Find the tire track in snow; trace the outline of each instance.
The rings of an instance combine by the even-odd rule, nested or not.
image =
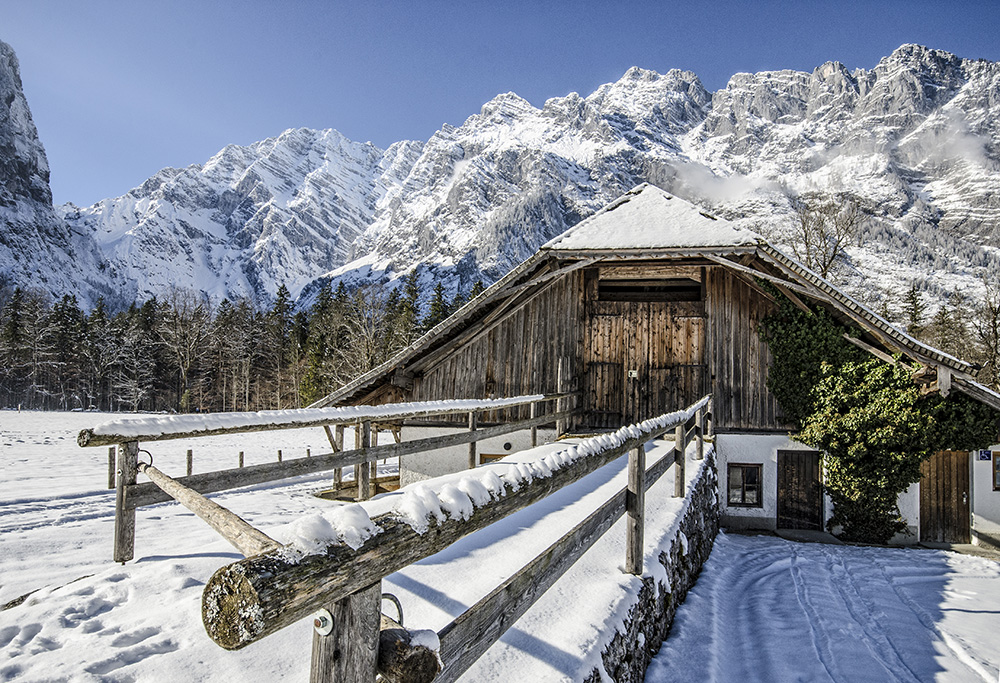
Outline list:
[[[796,600],[807,617],[807,622],[810,633],[810,639],[814,650],[821,665],[832,680],[843,680],[836,665],[837,659],[834,654],[831,645],[831,638],[829,634],[822,626],[825,622],[821,619],[819,614],[809,599],[807,590],[799,564],[799,553],[793,546],[790,572],[792,579]]]
[[[819,547],[820,552],[827,558],[833,580],[831,583],[842,598],[847,611],[866,636],[864,644],[877,662],[882,665],[887,676],[892,680],[910,683],[920,683],[920,679],[907,663],[906,658],[898,650],[880,621],[888,620],[888,616],[883,612],[877,612],[868,606],[869,600],[865,598],[855,578],[857,572],[849,570],[838,552],[832,551],[824,547]],[[860,562],[870,562],[867,557],[857,553],[851,557]],[[877,643],[880,647],[872,647],[872,643]],[[905,672],[906,676],[902,677],[898,675]]]

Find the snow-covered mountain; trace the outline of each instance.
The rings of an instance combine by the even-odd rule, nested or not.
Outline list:
[[[229,146],[203,165],[164,170],[128,194],[87,207],[59,206],[57,220],[47,203],[44,156],[31,125],[22,135],[41,163],[16,165],[16,176],[45,190],[18,195],[4,207],[48,206],[42,236],[5,217],[4,234],[17,234],[18,252],[5,242],[0,249],[0,271],[21,282],[27,261],[39,272],[60,258],[59,246],[77,238],[80,249],[103,261],[103,270],[88,272],[91,294],[110,288],[141,297],[179,286],[201,290],[215,297],[244,295],[266,302],[282,283],[307,302],[319,282],[338,277],[357,282],[389,279],[415,267],[457,289],[498,278],[543,243],[636,184],[646,181],[699,203],[782,244],[792,239],[793,197],[808,192],[855,193],[872,216],[860,242],[850,247],[852,265],[837,274],[847,287],[872,303],[895,296],[916,282],[940,301],[953,289],[974,290],[977,276],[1000,267],[1000,63],[968,60],[915,45],[904,45],[869,71],[827,62],[810,73],[786,71],[734,75],[725,89],[709,94],[694,73],[673,70],[663,75],[636,68],[584,98],[574,93],[535,107],[513,93],[499,95],[458,127],[445,125],[425,143],[400,141],[386,150],[348,140],[335,131],[294,130],[246,147]],[[0,88],[20,94],[19,81],[6,79]],[[0,120],[3,141],[14,126]],[[58,293],[61,280],[46,285]]]

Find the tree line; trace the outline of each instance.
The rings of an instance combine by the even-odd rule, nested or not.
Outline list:
[[[335,291],[327,282],[309,308],[296,311],[288,289],[282,284],[270,308],[257,308],[247,298],[215,304],[199,293],[177,289],[165,296],[131,304],[126,310],[112,311],[100,299],[91,311],[84,311],[71,293],[54,302],[42,292],[17,287],[0,289],[0,406],[10,408],[65,410],[213,412],[295,408],[309,404],[383,362],[484,289],[481,283],[449,300],[441,282],[436,285],[421,316],[421,292],[415,271],[398,287],[367,286],[348,293],[342,282]]]

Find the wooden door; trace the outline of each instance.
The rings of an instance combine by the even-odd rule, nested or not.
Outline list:
[[[819,452],[811,451],[790,450],[777,452],[777,528],[798,529],[823,530],[823,501],[821,481],[821,461]]]
[[[594,301],[590,305],[585,356],[584,398],[590,426],[596,428],[614,428],[685,407],[709,391],[706,357],[704,305],[697,303]]]
[[[971,543],[969,453],[965,451],[940,451],[922,463],[920,487],[920,540],[930,542]]]

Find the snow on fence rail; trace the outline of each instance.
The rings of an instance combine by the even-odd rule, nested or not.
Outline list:
[[[627,514],[626,570],[641,575],[644,492],[672,466],[676,466],[675,496],[684,497],[684,456],[689,443],[696,440],[698,458],[703,457],[709,396],[688,408],[586,440],[534,463],[514,466],[501,478],[492,470],[468,473],[449,493],[447,505],[416,490],[405,493],[393,512],[354,521],[351,544],[331,538],[308,554],[294,544],[278,547],[218,569],[206,585],[202,601],[203,622],[210,637],[224,649],[240,649],[315,612],[311,682],[340,680],[374,681],[377,673],[391,681],[454,681],[528,609],[622,514]],[[534,503],[606,465],[628,452],[628,485],[521,570],[432,637],[387,641],[387,628],[377,618],[382,579],[412,563],[435,554],[461,538]],[[645,468],[645,443],[674,431],[674,454]],[[438,639],[441,670],[428,666],[427,643]],[[384,652],[402,653],[394,670],[388,671],[381,657]],[[405,653],[416,652],[409,661]]]
[[[562,393],[496,399],[435,401],[381,405],[203,415],[155,416],[114,420],[79,432],[78,445],[93,447],[117,444],[114,561],[125,562],[134,558],[135,510],[140,507],[171,500],[180,489],[190,490],[185,504],[224,535],[205,515],[217,520],[228,515],[225,528],[236,527],[239,518],[227,511],[221,512],[204,501],[203,494],[284,479],[300,475],[332,470],[354,465],[357,469],[358,500],[370,497],[370,471],[363,465],[379,460],[469,443],[471,467],[475,465],[475,445],[477,441],[531,428],[533,445],[538,426],[566,420],[574,411],[560,409],[562,402],[576,394]],[[306,427],[324,427],[332,449],[331,453],[198,474],[174,479],[145,464],[143,468],[156,477],[148,483],[137,483],[139,443],[143,442],[273,430],[300,429]],[[468,413],[469,431],[384,445],[371,445],[374,425],[402,424],[403,420]],[[476,417],[479,413],[497,411],[525,405],[531,406],[530,419],[479,427]],[[343,451],[343,429],[352,425],[359,428],[361,447]],[[538,405],[556,400],[556,412],[539,415]]]

